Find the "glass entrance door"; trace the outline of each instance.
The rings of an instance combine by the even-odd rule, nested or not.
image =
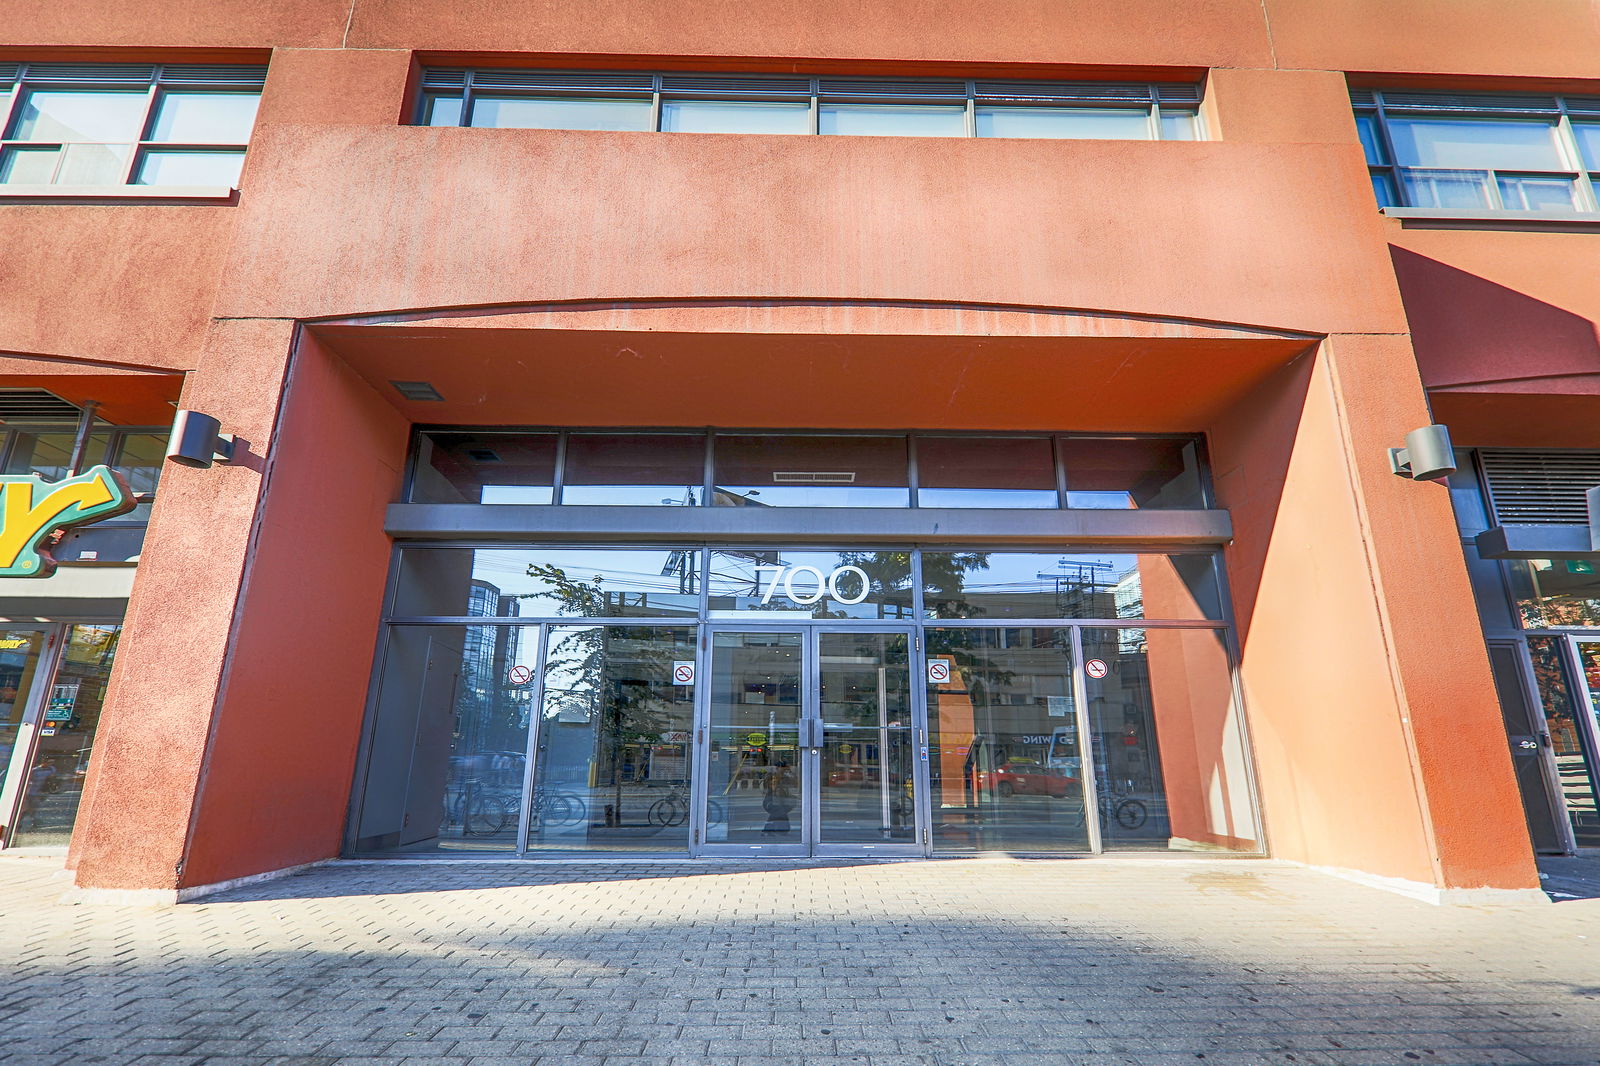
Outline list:
[[[1565,800],[1578,846],[1594,846],[1600,843],[1600,752],[1600,637],[1572,636],[1569,641],[1576,669],[1575,702],[1567,735],[1553,740]],[[1552,721],[1552,733],[1557,725]]]
[[[0,846],[7,844],[15,834],[17,821],[31,818],[43,799],[47,782],[45,773],[30,774],[30,758],[39,728],[42,679],[49,674],[48,658],[55,652],[51,638],[56,627],[0,626]]]
[[[701,854],[772,856],[923,854],[926,840],[921,813],[926,742],[913,683],[911,632],[788,627],[711,631],[704,713],[704,780],[696,836]]]

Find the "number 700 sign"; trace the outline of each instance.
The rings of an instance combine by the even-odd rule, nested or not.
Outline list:
[[[761,604],[769,604],[781,586],[786,598],[797,604],[806,605],[817,603],[825,595],[842,604],[851,605],[863,602],[870,592],[870,582],[865,570],[853,565],[837,567],[825,575],[819,568],[805,565],[793,566],[763,564],[755,567],[758,577],[763,572],[773,573],[773,577],[761,597]],[[840,580],[846,575],[852,575],[858,584],[858,591],[847,595]],[[795,589],[795,576],[810,575],[811,581],[802,581],[801,588],[814,587],[815,593],[804,593]]]

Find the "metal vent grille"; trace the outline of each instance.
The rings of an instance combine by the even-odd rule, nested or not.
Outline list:
[[[1353,105],[1361,107],[1370,107],[1375,106],[1376,102],[1373,92],[1369,90],[1365,90],[1351,89],[1349,95]]]
[[[8,87],[14,83],[18,74],[18,64],[0,62],[0,88]]]
[[[662,92],[674,94],[743,95],[789,95],[808,96],[811,89],[811,79],[807,77],[738,77],[665,75],[662,79]]]
[[[655,76],[648,74],[628,74],[593,72],[535,72],[504,70],[479,70],[470,74],[474,87],[537,90],[552,92],[653,92]]]
[[[224,85],[261,89],[264,85],[267,69],[263,66],[223,65],[167,65],[162,68],[160,79],[163,84],[202,85]]]
[[[1383,92],[1383,102],[1387,108],[1396,108],[1442,110],[1489,110],[1550,113],[1559,112],[1559,106],[1555,96],[1526,94],[1467,94]]]
[[[156,69],[150,64],[37,63],[29,63],[27,67],[27,79],[32,82],[114,84],[123,84],[147,86],[152,82]]]
[[[397,381],[391,380],[390,383],[403,398],[409,401],[420,402],[439,402],[443,400],[442,396],[430,382],[405,381]]]
[[[75,421],[81,413],[80,408],[43,389],[22,388],[18,389],[0,389],[0,421],[7,423],[41,423]]]
[[[1600,485],[1600,451],[1551,451],[1502,449],[1480,451],[1479,456],[1496,522],[1503,525],[1530,524],[1588,524],[1586,490]]]
[[[997,81],[983,80],[975,83],[976,98],[979,102],[990,101],[1071,102],[1092,101],[1129,102],[1147,105],[1152,101],[1150,87],[1142,84],[1079,82]]]
[[[958,81],[887,81],[834,78],[820,78],[819,83],[819,95],[824,98],[838,100],[910,100],[918,101],[946,100],[963,103],[967,97],[966,83]]]
[[[1590,114],[1600,114],[1600,97],[1588,96],[1566,96],[1567,107],[1570,112]]]
[[[428,69],[423,72],[422,86],[426,88],[462,88],[466,82],[467,71],[458,69]]]

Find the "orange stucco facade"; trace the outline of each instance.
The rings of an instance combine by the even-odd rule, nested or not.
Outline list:
[[[0,198],[0,386],[37,385],[146,425],[178,404],[215,415],[240,443],[233,464],[165,471],[138,570],[71,851],[79,886],[182,890],[339,855],[389,568],[384,508],[398,498],[411,424],[614,426],[678,425],[1203,433],[1234,538],[1225,551],[1241,692],[1270,855],[1446,889],[1529,889],[1538,879],[1446,488],[1393,477],[1385,452],[1413,428],[1442,420],[1468,445],[1600,447],[1600,233],[1509,226],[1431,227],[1378,212],[1352,115],[1348,85],[1539,85],[1600,94],[1600,27],[1588,2],[1269,0],[832,4],[486,2],[447,6],[398,0],[17,4],[0,32],[0,59],[267,63],[265,90],[236,197],[225,203]],[[1207,139],[1195,142],[779,137],[408,126],[420,68],[436,64],[1202,81]],[[1200,748],[1216,740],[1216,694],[1177,693],[1167,703]],[[405,401],[389,380],[433,381],[445,403]]]

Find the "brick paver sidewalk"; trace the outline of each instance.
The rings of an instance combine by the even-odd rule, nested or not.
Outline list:
[[[933,862],[759,866],[341,865],[167,909],[58,904],[67,882],[51,860],[5,859],[0,872],[0,1061],[30,1064],[378,1066],[382,1064],[778,1064],[1091,1064],[1600,1063],[1600,900],[1501,908],[1438,908],[1274,863],[1181,861]]]

